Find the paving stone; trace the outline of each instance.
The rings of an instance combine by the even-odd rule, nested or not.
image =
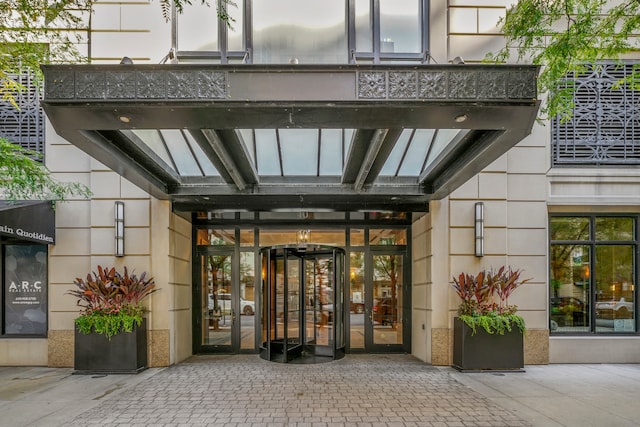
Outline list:
[[[115,392],[101,400],[100,405],[77,416],[70,425],[89,426],[96,420],[104,421],[102,425],[153,426],[207,425],[237,427],[243,426],[278,427],[282,426],[319,427],[365,426],[369,427],[454,426],[529,426],[525,422],[453,378],[448,371],[432,367],[406,355],[350,355],[338,361],[314,365],[296,365],[267,362],[254,355],[231,356],[195,356],[180,364],[167,368],[121,392]]]

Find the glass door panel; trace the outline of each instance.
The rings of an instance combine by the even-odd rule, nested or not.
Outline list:
[[[377,252],[372,252],[368,258],[370,264],[367,270],[370,286],[366,286],[366,301],[365,348],[366,352],[391,351],[407,351],[404,347],[405,341],[404,309],[405,303],[405,286],[404,282],[405,270],[405,253]]]
[[[289,257],[287,261],[287,274],[288,280],[286,292],[287,292],[286,309],[288,314],[287,321],[287,339],[289,348],[301,344],[300,335],[300,318],[299,314],[300,306],[299,302],[300,296],[300,259],[297,257]]]
[[[255,256],[253,252],[240,252],[240,343],[241,349],[248,350],[255,350],[256,346],[255,331],[256,324],[255,273]]]
[[[232,281],[232,253],[217,253],[201,255],[201,284],[200,288],[201,296],[201,331],[200,346],[210,346],[231,350],[233,343],[233,333],[232,329],[235,318],[235,313],[232,303],[233,288]]]
[[[365,321],[365,273],[364,252],[351,252],[350,257],[349,288],[349,295],[350,299],[349,303],[350,333],[350,350],[364,350],[365,346],[365,335],[364,331]]]

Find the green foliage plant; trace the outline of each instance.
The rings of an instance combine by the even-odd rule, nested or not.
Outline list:
[[[478,328],[484,329],[487,333],[492,334],[496,333],[502,335],[515,327],[524,333],[526,329],[524,319],[517,313],[517,306],[509,304],[508,299],[517,288],[532,279],[521,279],[522,270],[514,270],[510,267],[501,266],[498,270],[481,271],[476,275],[465,273],[460,273],[457,278],[453,276],[453,287],[461,300],[458,310],[458,317],[473,330],[471,334],[475,334]]]
[[[505,17],[498,24],[505,37],[505,47],[498,52],[489,55],[490,61],[505,62],[515,59],[543,66],[538,78],[539,92],[548,94],[547,102],[542,110],[549,118],[559,117],[563,120],[570,119],[574,105],[573,96],[575,84],[570,77],[586,72],[587,65],[603,61],[614,61],[622,59],[637,52],[637,35],[640,31],[640,0],[519,0],[507,9]],[[621,82],[636,90],[640,89],[640,67],[635,66],[631,75]]]
[[[83,308],[79,317],[75,319],[75,324],[79,331],[85,334],[94,332],[105,335],[108,339],[120,332],[132,332],[135,325],[140,326],[146,309],[142,304],[142,300],[152,293],[157,291],[153,277],[149,279],[144,271],[139,277],[134,274],[129,274],[125,266],[123,275],[114,268],[104,268],[98,265],[98,272],[88,273],[86,279],[76,278],[74,282],[77,288],[67,293],[78,298],[77,304]]]

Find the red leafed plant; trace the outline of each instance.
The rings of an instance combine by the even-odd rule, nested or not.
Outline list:
[[[75,319],[75,324],[81,332],[87,334],[93,331],[104,334],[109,338],[122,330],[129,332],[133,330],[134,324],[141,325],[142,317],[146,310],[141,301],[146,297],[157,290],[153,278],[147,278],[146,272],[142,273],[139,277],[134,274],[129,275],[127,268],[124,268],[124,274],[118,273],[115,268],[105,268],[98,266],[97,271],[86,275],[86,279],[76,278],[74,282],[77,288],[67,293],[78,298],[77,304],[83,308],[79,317]]]
[[[502,266],[496,271],[492,270],[479,272],[476,276],[466,273],[462,273],[457,277],[453,278],[453,286],[462,301],[458,309],[459,318],[475,331],[478,326],[483,327],[487,332],[504,334],[505,330],[509,332],[514,324],[522,331],[525,331],[524,319],[516,314],[517,306],[508,304],[508,298],[517,288],[532,279],[521,279],[522,270],[513,270],[509,267]]]

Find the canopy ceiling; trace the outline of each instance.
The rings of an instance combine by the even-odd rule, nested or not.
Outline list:
[[[345,211],[366,210],[427,211],[429,200],[442,198],[472,177],[529,134],[538,112],[535,66],[492,65],[220,65],[168,64],[162,65],[43,65],[46,86],[43,107],[55,130],[66,139],[157,198],[172,200],[175,210],[330,210]]]

